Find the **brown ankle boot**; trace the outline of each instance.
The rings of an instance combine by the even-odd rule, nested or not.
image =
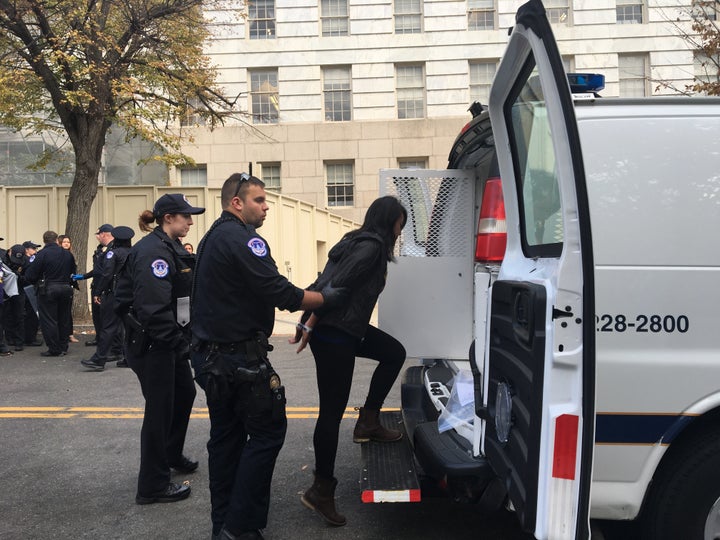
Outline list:
[[[358,420],[354,429],[353,440],[356,444],[370,441],[381,442],[392,442],[399,441],[402,437],[401,431],[388,429],[381,425],[379,421],[379,410],[373,410],[360,407]]]
[[[337,484],[337,479],[321,477],[315,473],[313,485],[301,496],[301,502],[308,508],[313,510],[317,513],[329,524],[333,526],[344,526],[346,523],[346,517],[338,513],[335,507],[334,495]]]

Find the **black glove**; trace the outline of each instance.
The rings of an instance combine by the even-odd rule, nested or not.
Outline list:
[[[350,296],[350,289],[343,287],[336,288],[332,286],[332,283],[330,283],[322,289],[321,293],[323,297],[323,305],[314,312],[319,316],[332,310],[337,307],[346,303]]]

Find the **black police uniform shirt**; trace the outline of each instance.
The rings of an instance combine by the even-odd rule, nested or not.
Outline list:
[[[189,338],[189,326],[181,327],[177,321],[177,298],[189,297],[192,285],[192,270],[193,260],[178,241],[171,239],[160,227],[156,227],[153,231],[137,242],[131,249],[116,291],[115,309],[119,313],[126,312],[128,307],[124,304],[130,301],[136,317],[143,327],[153,345],[162,348],[175,349],[185,339]]]
[[[77,273],[77,269],[74,257],[69,251],[64,249],[56,243],[49,243],[34,255],[30,257],[28,266],[24,270],[26,280],[30,283],[37,283],[40,279],[45,279],[46,284],[55,283],[62,283],[71,285],[71,275]]]
[[[100,266],[101,270],[101,274],[96,276],[94,279],[97,283],[94,288],[99,295],[113,291],[115,282],[115,278],[125,263],[131,248],[124,246],[116,246],[111,242],[103,256],[103,262]]]
[[[256,231],[255,227],[244,223],[229,212],[223,211],[216,225],[203,239],[196,266],[197,273],[192,308],[192,325],[193,340],[223,343],[230,343],[250,339],[258,330],[270,336],[274,327],[275,307],[291,311],[299,310],[305,291],[295,286],[279,273],[267,243]]]
[[[92,297],[93,296],[100,296],[101,290],[97,289],[98,283],[98,278],[102,273],[102,265],[105,258],[106,246],[99,244],[94,251],[92,257],[93,267],[91,271],[84,274],[84,279],[93,278],[90,287]]]

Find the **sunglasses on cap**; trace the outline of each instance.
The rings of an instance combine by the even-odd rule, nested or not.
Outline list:
[[[237,185],[237,187],[235,193],[233,197],[234,198],[238,197],[239,195],[240,190],[243,184],[250,181],[251,176],[247,173],[240,173],[240,179]]]

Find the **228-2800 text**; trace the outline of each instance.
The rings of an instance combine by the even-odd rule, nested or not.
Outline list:
[[[597,332],[633,332],[643,333],[647,332],[652,333],[684,333],[688,332],[690,327],[689,318],[685,315],[673,316],[675,315],[647,315],[641,314],[634,317],[634,319],[626,315],[620,314],[615,315],[605,314],[596,316]]]

